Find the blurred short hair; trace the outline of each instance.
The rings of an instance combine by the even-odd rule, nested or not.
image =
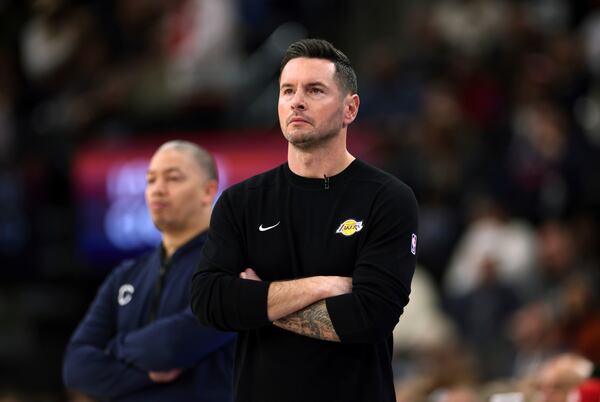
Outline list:
[[[193,158],[202,171],[206,173],[208,179],[218,181],[218,173],[215,160],[210,153],[203,148],[193,142],[182,140],[171,140],[161,145],[156,152],[159,152],[164,150],[173,149],[179,151],[188,152]]]

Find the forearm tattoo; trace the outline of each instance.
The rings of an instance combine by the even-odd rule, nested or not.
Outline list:
[[[334,328],[327,310],[325,300],[321,300],[305,308],[273,322],[273,324],[283,329],[302,335],[309,337],[323,340],[340,342],[340,340]]]

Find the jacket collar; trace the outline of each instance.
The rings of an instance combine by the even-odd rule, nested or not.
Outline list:
[[[207,238],[208,231],[206,230],[201,232],[192,238],[187,242],[177,249],[168,262],[172,263],[176,262],[187,255],[194,252],[199,252],[205,242]],[[162,241],[157,250],[159,255],[160,261],[164,261],[165,255],[164,246],[163,248]]]

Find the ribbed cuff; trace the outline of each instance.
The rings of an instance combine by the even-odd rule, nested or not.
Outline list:
[[[271,324],[270,323],[267,312],[268,290],[270,282],[266,281],[243,281],[240,285],[240,289],[236,303],[238,307],[240,315],[240,322],[245,327],[254,328]]]
[[[338,336],[342,342],[352,341],[349,336],[351,334],[355,331],[354,324],[355,317],[357,317],[357,312],[349,311],[348,307],[353,305],[351,299],[353,295],[345,294],[326,299],[326,306],[333,326]]]

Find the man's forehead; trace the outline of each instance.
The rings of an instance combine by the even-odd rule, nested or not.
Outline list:
[[[167,149],[156,152],[151,159],[149,166],[149,170],[153,169],[153,168],[162,170],[173,169],[177,169],[182,170],[192,159],[191,155],[187,152],[181,150],[173,149]]]
[[[318,58],[312,58],[299,57],[290,60],[283,68],[280,79],[280,84],[299,79],[321,79],[319,80],[329,79],[333,80],[335,72],[335,64],[330,60]]]

